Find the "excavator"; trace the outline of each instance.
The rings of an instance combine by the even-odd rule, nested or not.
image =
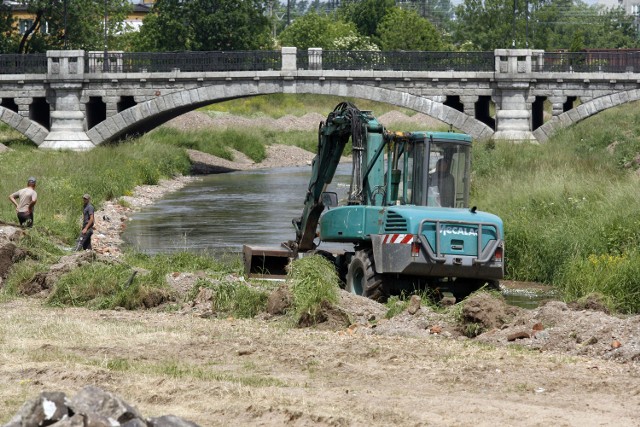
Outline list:
[[[243,246],[245,271],[249,277],[279,277],[286,273],[286,265],[293,259],[308,254],[319,253],[332,261],[347,291],[381,301],[400,292],[428,289],[435,290],[441,295],[460,299],[484,285],[495,285],[504,275],[504,253],[503,222],[498,216],[469,207],[472,138],[463,133],[422,131],[412,132],[390,132],[368,111],[362,111],[350,102],[341,102],[319,126],[317,154],[312,163],[312,170],[301,216],[292,220],[296,237],[278,247]],[[351,180],[348,195],[339,205],[338,193],[327,191],[349,141],[352,152]],[[344,244],[346,250],[323,250],[320,246],[323,242]]]

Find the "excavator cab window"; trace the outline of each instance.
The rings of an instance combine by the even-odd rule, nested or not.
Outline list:
[[[428,164],[429,172],[427,178],[427,206],[454,207],[463,208],[468,206],[470,158],[470,145],[451,141],[442,141],[432,140],[429,145],[429,155]]]
[[[402,137],[394,140],[393,148],[389,162],[390,173],[387,173],[390,179],[390,191],[391,197],[388,202],[391,204],[425,205],[423,196],[424,190],[424,175],[423,168],[425,156],[425,144],[423,136],[415,138],[411,135],[408,137]]]
[[[327,209],[332,208],[338,206],[338,196],[336,192],[323,192],[321,196],[321,199],[322,203]]]

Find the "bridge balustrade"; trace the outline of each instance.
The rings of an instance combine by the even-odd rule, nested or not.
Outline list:
[[[47,58],[46,53],[37,53],[35,54],[29,54],[25,55],[19,54],[4,54],[0,55],[0,74],[34,74],[47,73]]]
[[[494,52],[446,52],[424,51],[336,51],[326,50],[321,52],[322,58],[322,69],[329,70],[344,70],[421,71],[494,71]]]
[[[171,72],[175,71],[188,72],[250,71],[260,71],[279,70],[282,66],[282,57],[280,51],[220,51],[216,52],[170,52],[152,53],[130,52],[107,52],[106,61],[104,52],[86,52],[86,58],[89,73],[114,72],[118,73],[145,72]]]
[[[507,72],[506,62],[500,60],[501,50],[490,52],[383,51],[340,51],[313,48],[306,50],[296,50],[295,61],[297,70],[365,70],[388,71],[434,71]],[[225,51],[203,52],[147,52],[93,51],[85,53],[86,72],[92,73],[171,72],[175,71],[190,72],[263,71],[282,70],[284,51]],[[540,73],[569,72],[631,73],[640,71],[640,51],[604,51],[557,52],[531,51],[531,71]],[[30,54],[0,54],[0,74],[47,74],[47,53]]]
[[[584,52],[550,52],[544,53],[544,61],[536,71],[545,72],[602,72],[617,73],[640,72],[640,52],[614,51],[586,51]]]

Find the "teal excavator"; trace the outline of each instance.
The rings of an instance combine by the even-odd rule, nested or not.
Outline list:
[[[465,134],[450,132],[388,132],[369,111],[361,111],[348,101],[338,105],[320,125],[317,155],[314,159],[302,215],[293,220],[296,238],[276,247],[243,246],[245,270],[249,277],[279,277],[286,273],[286,265],[293,259],[306,254],[320,253],[334,263],[347,291],[379,300],[400,292],[429,288],[460,298],[486,284],[496,284],[504,275],[503,221],[495,215],[469,207],[471,152],[471,137]],[[339,207],[337,193],[326,191],[334,176],[349,140],[352,146],[352,171],[348,199]],[[318,246],[323,242],[347,244],[353,249],[334,251],[321,250]]]

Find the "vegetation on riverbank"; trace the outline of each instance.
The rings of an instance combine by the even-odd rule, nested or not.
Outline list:
[[[613,309],[625,312],[640,312],[640,284],[636,270],[640,262],[640,199],[637,195],[638,177],[637,157],[640,152],[640,113],[637,103],[603,112],[555,135],[549,143],[542,145],[523,144],[515,145],[490,142],[478,145],[474,154],[474,201],[482,209],[496,213],[504,219],[507,249],[507,271],[510,279],[543,282],[556,286],[567,301],[576,300],[592,292],[603,293]]]
[[[612,309],[624,312],[640,312],[640,293],[637,280],[640,261],[640,200],[637,196],[637,157],[640,150],[640,114],[636,103],[604,112],[556,135],[551,141],[543,145],[490,142],[476,143],[474,155],[472,203],[481,209],[495,213],[504,219],[507,248],[507,272],[510,279],[548,283],[557,287],[566,300],[575,300],[592,293],[601,293]],[[161,128],[135,141],[103,147],[85,153],[43,152],[17,138],[6,128],[0,128],[1,140],[14,150],[0,155],[0,194],[6,195],[24,186],[29,175],[37,176],[40,197],[35,213],[35,226],[24,243],[38,259],[17,264],[6,288],[15,290],[21,279],[41,270],[65,253],[63,247],[71,244],[78,233],[81,210],[81,193],[90,192],[97,207],[103,201],[129,194],[136,185],[157,183],[160,178],[188,173],[190,165],[183,148],[194,148],[229,159],[230,147],[242,151],[257,162],[264,154],[264,145],[273,142],[295,144],[312,151],[318,143],[314,132],[277,132],[272,130],[246,129],[221,132],[184,132]],[[296,111],[332,110],[336,100],[330,97],[294,98],[278,95],[229,102],[228,109],[235,113],[253,114],[257,110],[276,117]],[[126,292],[115,288],[125,282],[131,270],[117,271],[93,271],[92,275],[104,278],[113,274],[114,293]],[[0,220],[15,221],[15,214],[9,202],[0,204]],[[356,106],[375,109],[377,116],[393,108],[358,101]],[[69,285],[86,279],[79,271],[63,281]],[[111,307],[116,299],[110,301],[92,300],[94,306]],[[160,273],[148,275],[144,281],[162,280]],[[67,297],[56,297],[59,304],[71,304]],[[134,256],[131,265],[138,266],[140,261]],[[299,106],[299,102],[311,102],[313,106]]]

